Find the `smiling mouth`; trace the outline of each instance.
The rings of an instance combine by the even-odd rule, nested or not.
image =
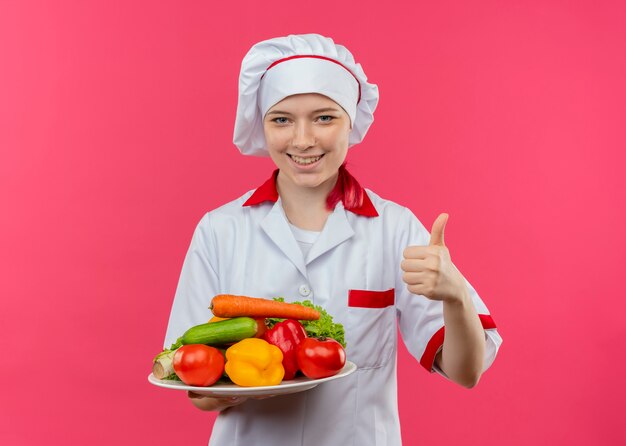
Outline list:
[[[324,155],[323,154],[318,156],[306,157],[302,157],[294,155],[288,154],[287,154],[292,160],[298,164],[302,165],[306,165],[314,163],[321,159]]]

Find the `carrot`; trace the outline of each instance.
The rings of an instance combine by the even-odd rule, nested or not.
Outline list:
[[[210,308],[214,315],[220,317],[235,317],[246,316],[254,318],[279,318],[303,320],[318,320],[320,316],[319,312],[311,308],[301,305],[282,302],[261,298],[231,295],[216,295],[212,300]]]

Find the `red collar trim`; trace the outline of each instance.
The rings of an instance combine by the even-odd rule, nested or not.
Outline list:
[[[277,201],[279,196],[276,188],[275,183],[279,171],[280,170],[276,169],[270,178],[260,186],[254,192],[242,206],[252,206],[260,204],[266,201],[275,202]]]
[[[260,186],[254,192],[242,206],[252,206],[260,204],[267,201],[276,202],[279,196],[276,187],[276,179],[279,171],[277,168],[273,173],[271,177]],[[363,203],[358,207],[347,208],[345,209],[359,215],[370,217],[375,217],[379,216],[366,191],[363,189]]]

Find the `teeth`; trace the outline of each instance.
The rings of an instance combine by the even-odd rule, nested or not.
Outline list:
[[[292,155],[290,155],[293,160],[297,163],[299,164],[306,165],[316,162],[321,158],[321,156],[311,157],[305,158]]]

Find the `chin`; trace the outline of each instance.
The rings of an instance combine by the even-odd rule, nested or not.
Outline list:
[[[314,188],[319,186],[329,179],[321,174],[315,173],[306,174],[300,173],[292,177],[294,183],[301,187],[307,187]]]
[[[301,178],[301,177],[295,179],[295,184],[301,187],[305,187],[314,188],[320,186],[323,182],[323,181],[316,177],[306,178]]]

